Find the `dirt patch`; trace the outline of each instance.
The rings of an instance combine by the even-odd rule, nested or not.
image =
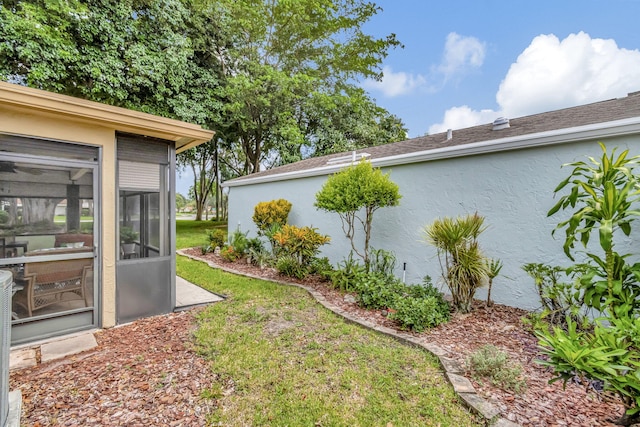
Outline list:
[[[278,336],[283,332],[289,329],[296,327],[296,323],[292,321],[288,321],[283,319],[273,319],[268,321],[264,327],[264,332],[269,335],[274,336]]]

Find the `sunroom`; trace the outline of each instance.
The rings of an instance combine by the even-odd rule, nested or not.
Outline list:
[[[175,306],[175,161],[176,153],[210,140],[214,133],[196,125],[7,83],[0,83],[0,269],[12,272],[11,301],[11,343],[18,344],[92,328],[112,326],[139,318],[172,311]]]

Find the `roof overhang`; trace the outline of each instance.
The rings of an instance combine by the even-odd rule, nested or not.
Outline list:
[[[406,164],[426,162],[451,158],[469,156],[537,147],[622,136],[640,133],[640,116],[632,118],[588,125],[491,140],[455,146],[446,147],[371,159],[372,165],[378,167],[388,167]],[[330,165],[309,169],[270,175],[251,177],[228,181],[222,184],[225,187],[235,187],[309,177],[327,175],[337,172],[345,167],[345,163],[337,165]]]
[[[73,121],[106,127],[119,131],[175,141],[178,153],[213,139],[214,132],[204,129],[198,125],[161,117],[149,114],[64,95],[4,82],[0,82],[0,105],[10,106],[14,108],[45,114],[54,114],[58,117],[63,116]]]

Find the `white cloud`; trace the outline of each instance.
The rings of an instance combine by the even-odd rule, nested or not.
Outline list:
[[[448,109],[445,113],[443,122],[430,126],[428,133],[431,134],[443,132],[449,129],[460,129],[473,126],[482,123],[487,123],[493,121],[497,116],[495,111],[489,109],[480,111],[474,110],[465,105],[460,107],[455,107]]]
[[[554,35],[541,35],[535,38],[511,66],[496,95],[498,103],[508,116],[515,117],[624,96],[629,92],[637,90],[640,83],[640,51],[619,48],[613,39],[593,39],[584,32],[570,35],[561,41]]]
[[[519,56],[501,83],[496,96],[499,108],[491,117],[487,117],[488,110],[477,111],[464,107],[455,107],[445,112],[443,122],[430,127],[430,132],[441,131],[449,128],[458,129],[484,123],[488,123],[501,115],[512,118],[624,96],[628,93],[640,89],[640,51],[619,48],[614,40],[592,38],[584,32],[570,35],[561,41],[554,35],[541,35],[534,38],[531,43]]]
[[[391,67],[385,66],[383,69],[383,76],[380,82],[372,79],[366,79],[363,84],[365,89],[381,91],[385,96],[394,97],[410,93],[426,83],[426,79],[420,74],[416,75],[403,72],[394,72]]]
[[[471,68],[478,68],[483,65],[486,49],[486,44],[474,37],[468,37],[462,36],[454,32],[447,35],[442,62],[437,68],[440,73],[444,74],[446,80],[453,76],[464,72]]]
[[[430,77],[434,80],[443,74],[445,82],[451,77],[462,74],[470,69],[480,67],[484,61],[486,46],[475,37],[465,37],[453,32],[448,35],[445,43],[442,61],[439,65],[431,67],[431,73]],[[383,78],[379,81],[367,78],[363,83],[363,87],[368,90],[373,90],[381,92],[388,97],[394,97],[411,93],[417,89],[436,90],[432,87],[427,87],[428,78],[421,74],[413,74],[400,71],[395,73],[390,66],[384,66],[383,71]]]

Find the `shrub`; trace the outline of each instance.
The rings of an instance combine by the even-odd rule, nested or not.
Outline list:
[[[500,273],[502,269],[503,265],[502,261],[498,259],[486,259],[485,261],[487,272],[488,281],[488,285],[486,305],[487,307],[492,305],[491,296],[493,281]]]
[[[247,247],[246,254],[250,257],[252,264],[262,266],[269,263],[270,259],[272,258],[270,253],[266,250],[263,241],[259,237],[255,237],[247,240]]]
[[[358,293],[357,301],[362,307],[374,309],[394,307],[396,298],[402,295],[405,289],[405,285],[395,278],[375,273],[368,273],[364,272],[357,275],[354,279],[354,290]]]
[[[327,257],[320,258],[313,258],[309,266],[309,271],[311,274],[315,274],[319,276],[326,281],[330,280],[334,271],[333,267]]]
[[[243,256],[243,253],[238,251],[232,245],[228,245],[224,247],[223,247],[220,252],[220,256],[224,259],[228,261],[233,262],[237,260]]]
[[[291,256],[295,257],[300,265],[307,265],[315,255],[319,254],[319,247],[329,242],[330,240],[329,236],[319,234],[316,228],[306,227],[301,228],[293,225],[284,225],[281,230],[272,236],[278,247],[278,254]]]
[[[398,322],[401,329],[410,330],[417,332],[421,332],[428,328],[434,327],[449,320],[449,309],[448,304],[440,297],[432,297],[420,298],[409,296],[400,297],[395,299],[389,318]]]
[[[0,209],[0,224],[5,224],[9,222],[9,213],[5,211]]]
[[[393,252],[382,249],[372,249],[371,252],[369,270],[371,272],[378,273],[385,276],[393,276],[396,263],[396,258]]]
[[[444,299],[442,294],[437,288],[432,285],[430,276],[426,276],[423,280],[422,285],[413,285],[405,286],[403,293],[400,297],[396,298],[389,316],[390,319],[397,321],[401,328],[421,332],[428,328],[434,327],[449,320],[450,316],[450,308],[448,303]]]
[[[351,252],[348,257],[338,264],[337,268],[331,273],[331,281],[334,288],[346,292],[351,292],[355,290],[356,277],[365,272],[366,270],[364,266],[358,263],[358,261],[354,259],[353,252]]]
[[[563,276],[566,280],[568,274],[567,269],[557,266],[550,266],[538,263],[530,263],[523,266],[522,269],[533,278],[542,306],[542,311],[540,318],[545,320],[552,325],[566,328],[567,324],[567,319],[571,319],[579,324],[588,321],[586,317],[587,312],[584,307],[580,290],[575,288],[573,284],[562,281]],[[587,324],[584,329],[588,329]]]
[[[476,290],[487,281],[489,272],[486,259],[481,253],[477,239],[480,234],[485,230],[483,217],[476,213],[472,215],[468,215],[456,218],[446,217],[436,220],[424,228],[426,241],[436,247],[439,258],[443,267],[442,276],[450,291],[452,296],[454,308],[463,313],[471,312],[471,306]]]
[[[209,242],[209,246],[212,250],[217,247],[222,248],[227,240],[227,236],[225,231],[220,229],[207,230],[207,237]]]
[[[268,202],[259,202],[254,208],[254,213],[252,218],[258,229],[261,234],[275,224],[281,226],[285,225],[292,206],[290,202],[284,199],[279,199],[277,200],[272,200]]]
[[[587,262],[578,265],[576,286],[581,293],[583,305],[589,309],[597,309],[603,315],[594,323],[592,331],[579,331],[575,323],[569,317],[566,329],[555,327],[553,331],[543,330],[537,331],[541,347],[549,359],[543,363],[554,368],[557,380],[568,381],[576,375],[603,381],[605,390],[615,392],[622,400],[626,408],[625,416],[618,423],[632,424],[640,421],[640,344],[637,338],[640,334],[640,263],[628,264],[627,259],[633,255],[616,253],[616,235],[622,238],[629,237],[638,214],[640,179],[633,172],[640,162],[640,156],[628,157],[628,149],[616,157],[615,148],[609,155],[605,146],[601,143],[602,155],[600,159],[590,158],[588,162],[580,161],[565,165],[573,167],[572,172],[553,190],[556,194],[569,185],[569,190],[548,213],[550,217],[561,210],[570,209],[570,217],[560,222],[556,228],[564,231],[564,253],[573,261],[576,242],[588,249]],[[593,235],[597,235],[598,245],[587,245]]]
[[[522,376],[522,367],[517,363],[509,361],[507,353],[488,343],[467,357],[467,366],[476,380],[483,378],[490,380],[492,384],[517,393],[523,393],[526,389],[526,382]]]
[[[438,297],[442,299],[443,297],[442,293],[432,284],[432,280],[430,276],[424,276],[422,284],[418,285],[412,285],[406,286],[405,295],[416,298],[421,298]],[[443,298],[443,302],[448,305]]]
[[[261,235],[265,236],[268,240],[270,244],[271,248],[271,252],[274,257],[277,257],[279,254],[279,248],[275,240],[274,241],[274,236],[281,231],[282,225],[275,223],[272,224],[266,229],[260,232]]]
[[[363,160],[359,164],[350,166],[337,173],[330,176],[316,196],[315,206],[321,210],[337,213],[341,220],[343,230],[350,242],[353,251],[363,259],[366,269],[369,270],[369,245],[372,227],[373,215],[379,208],[398,205],[401,198],[398,185],[391,181],[388,174],[383,174],[379,168],[373,168],[370,162]],[[364,236],[364,246],[360,251],[355,245],[355,231],[358,224],[362,225]]]
[[[300,264],[295,256],[291,255],[283,255],[276,260],[276,268],[278,272],[284,275],[297,278],[302,279],[307,276],[308,272],[308,267]]]
[[[233,247],[234,251],[238,254],[238,258],[239,258],[247,254],[249,247],[249,240],[247,237],[248,232],[243,233],[239,230],[235,230],[228,238],[228,246]]]

